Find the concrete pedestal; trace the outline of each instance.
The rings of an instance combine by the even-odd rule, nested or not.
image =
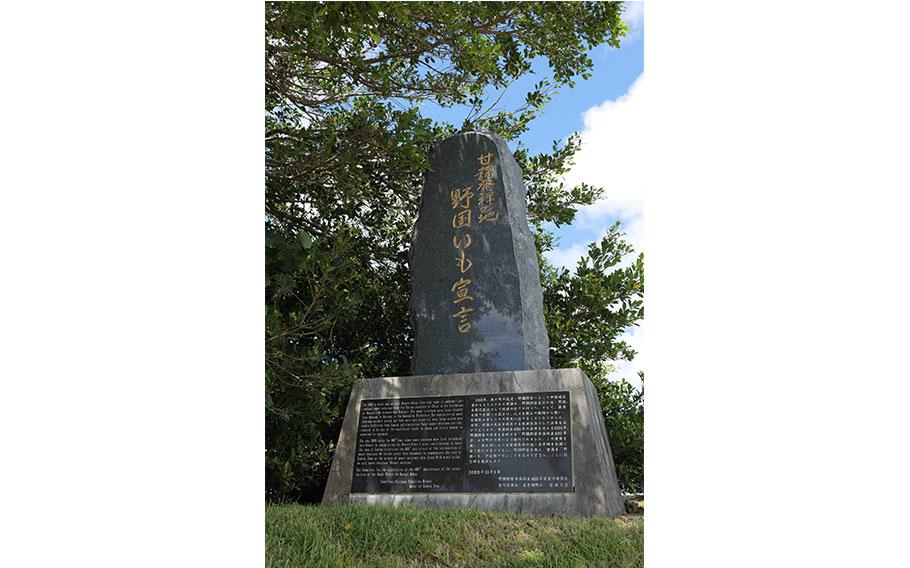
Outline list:
[[[592,384],[580,369],[547,369],[539,370],[475,373],[365,379],[356,382],[352,391],[323,499],[323,505],[347,503],[394,506],[405,505],[433,508],[460,508],[544,515],[590,516],[601,515],[612,517],[624,514],[624,505],[616,477],[615,468],[597,394]],[[563,492],[389,493],[351,493],[361,400],[370,399],[549,392],[568,391],[571,423],[572,490]]]

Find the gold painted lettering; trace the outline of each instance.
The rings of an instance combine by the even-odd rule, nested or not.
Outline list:
[[[498,220],[499,216],[499,213],[491,210],[486,211],[482,209],[478,219],[478,224],[485,222],[490,222]]]
[[[451,192],[452,208],[454,209],[458,207],[465,209],[470,208],[470,201],[473,196],[472,188],[469,186],[456,189]]]
[[[469,293],[468,286],[472,281],[463,277],[461,277],[452,287],[452,291],[456,293],[456,297],[453,301],[454,305],[466,300],[475,300]]]
[[[471,227],[471,209],[464,209],[454,215],[452,223],[454,228],[460,228]]]
[[[460,257],[456,257],[456,262],[462,274],[466,272],[470,269],[473,264],[471,260],[467,258],[464,250],[460,250]]]
[[[459,240],[458,235],[453,236],[453,246],[457,249],[465,249],[471,246],[472,242],[472,237],[470,233],[465,234],[466,239],[463,241]]]

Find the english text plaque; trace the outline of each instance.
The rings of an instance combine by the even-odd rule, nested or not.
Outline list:
[[[367,399],[361,401],[351,493],[573,492],[570,399],[569,391],[541,392],[452,396]]]

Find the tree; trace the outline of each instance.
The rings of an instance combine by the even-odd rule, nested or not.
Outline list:
[[[268,498],[304,500],[319,498],[352,381],[358,377],[408,375],[411,347],[407,253],[431,145],[460,130],[488,129],[508,140],[517,140],[556,90],[590,74],[589,48],[605,43],[616,47],[627,30],[621,20],[622,4],[597,2],[375,3],[266,3],[266,87],[266,457]],[[617,339],[620,325],[634,325],[635,298],[641,298],[641,261],[613,276],[605,274],[615,256],[627,254],[617,228],[615,237],[592,249],[589,268],[574,275],[542,264],[554,363],[600,360],[606,355],[633,356]],[[532,156],[520,145],[516,153],[528,186],[529,214],[541,252],[553,246],[553,236],[543,228],[543,223],[570,224],[578,207],[595,201],[603,191],[586,185],[567,189],[559,182],[578,146],[577,136],[548,153]],[[551,73],[537,83],[517,110],[498,107],[498,95],[518,78],[530,72],[533,58],[546,58]],[[421,104],[467,105],[471,110],[460,126],[432,121],[421,114]],[[619,316],[608,306],[597,307],[593,295],[610,287],[611,296],[628,307]],[[585,339],[569,340],[572,333],[582,333]],[[593,324],[609,327],[581,328]]]

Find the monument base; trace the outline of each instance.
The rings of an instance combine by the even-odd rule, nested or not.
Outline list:
[[[591,516],[600,515],[615,517],[625,513],[598,396],[592,384],[579,368],[537,370],[361,379],[354,384],[322,501],[324,505],[347,503],[390,506],[405,505],[432,508],[461,508],[543,515]]]

